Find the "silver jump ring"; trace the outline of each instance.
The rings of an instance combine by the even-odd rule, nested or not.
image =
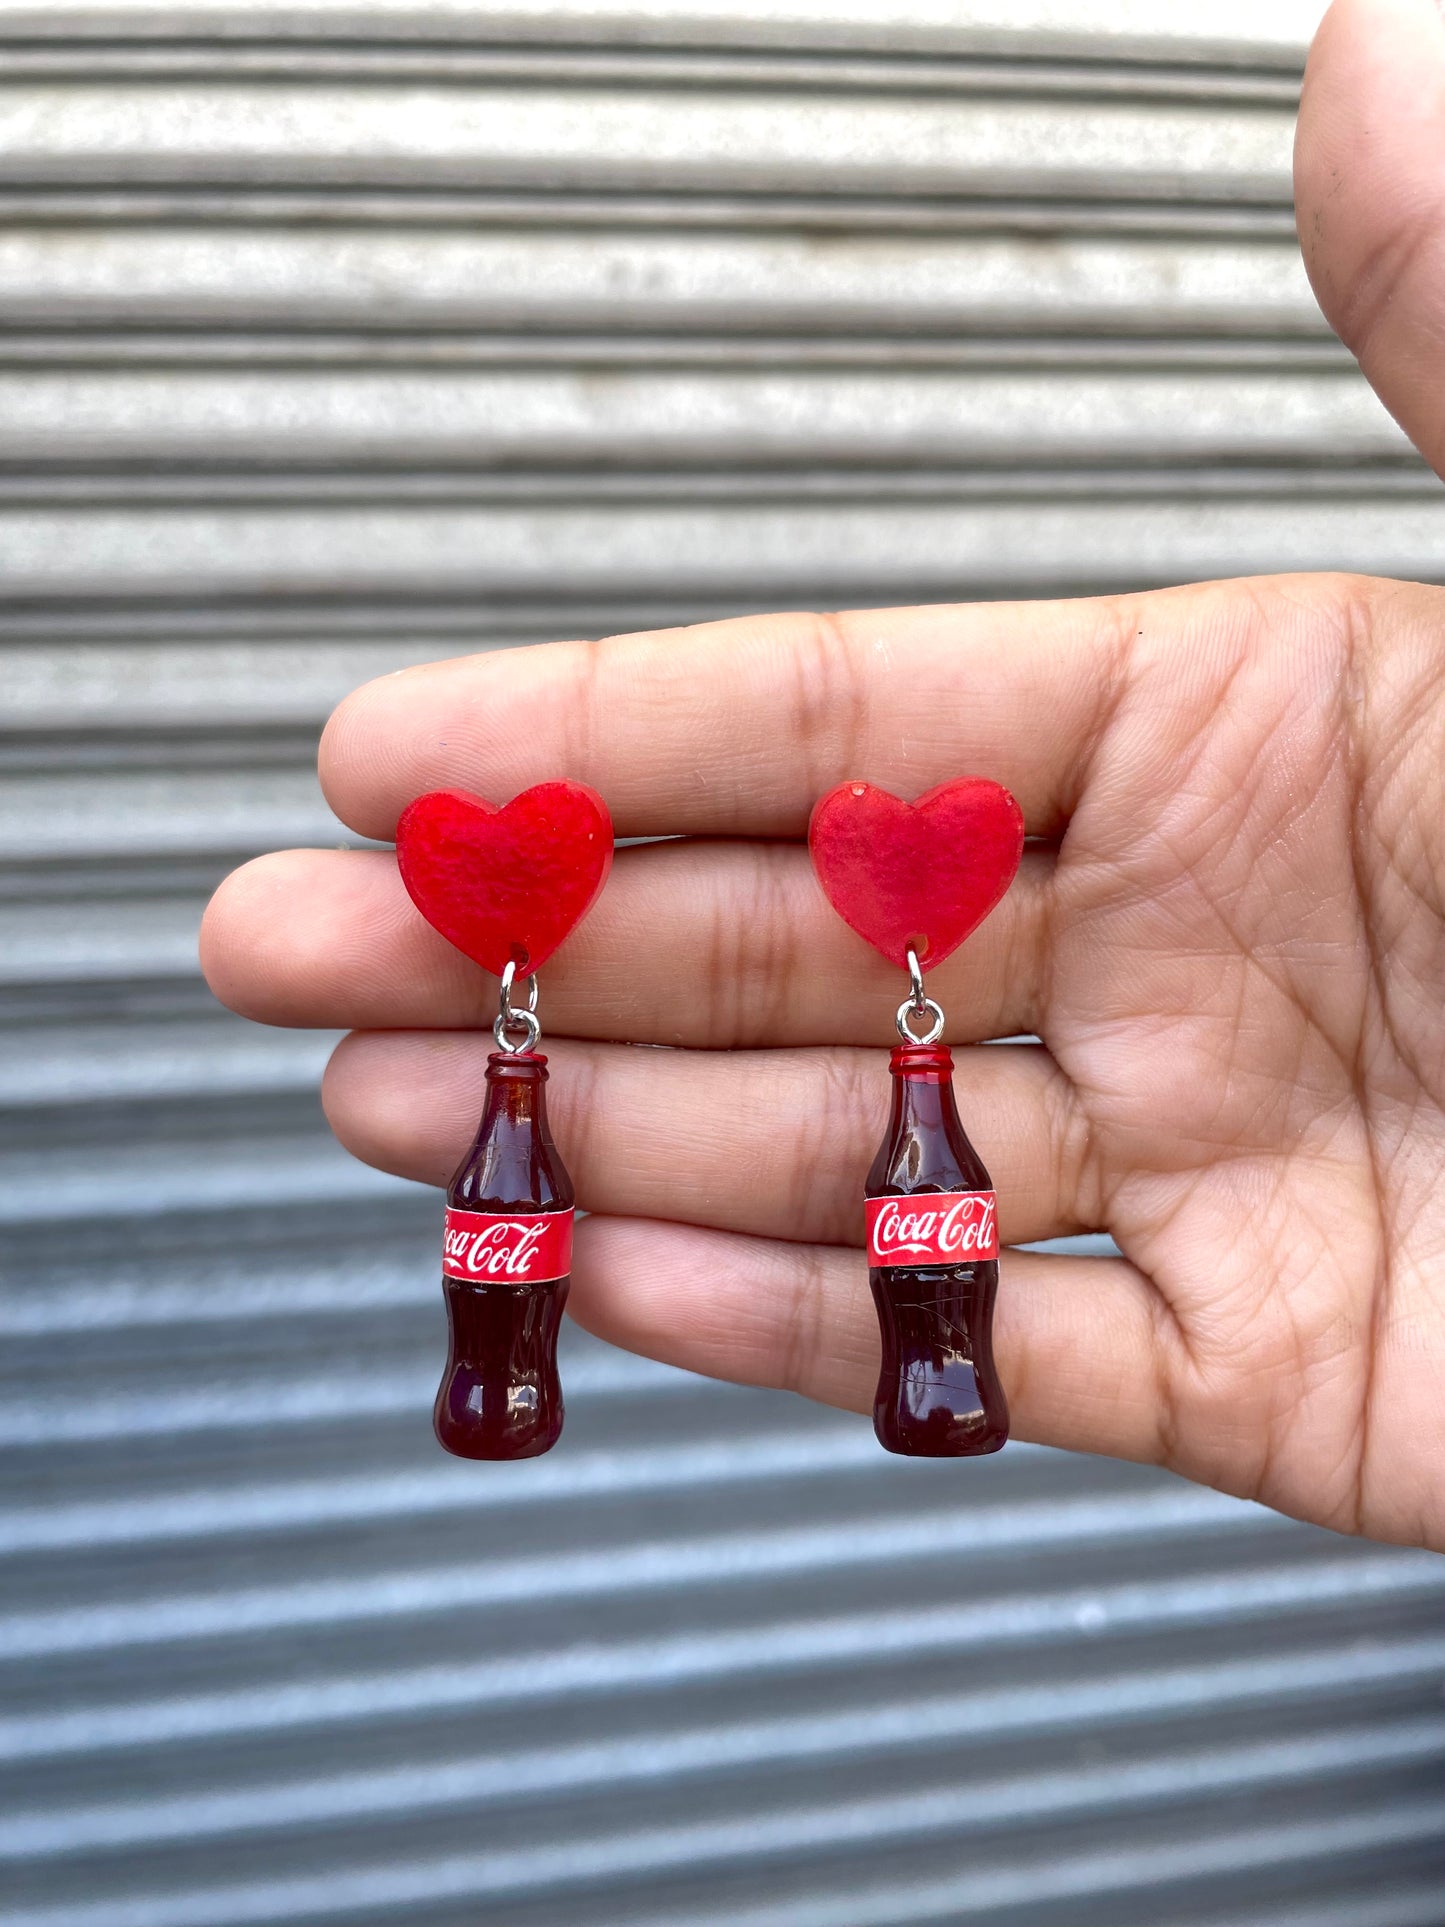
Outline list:
[[[942,1036],[945,1021],[942,1009],[934,1000],[924,997],[922,1010],[917,1009],[911,996],[899,1006],[895,1019],[897,1030],[906,1045],[932,1045]],[[932,1020],[927,1031],[921,1035],[916,1034],[910,1027],[909,1019],[930,1015]]]
[[[535,972],[527,976],[527,1002],[525,1007],[513,1009],[511,995],[518,967],[515,961],[509,961],[502,972],[499,991],[499,1013],[493,1025],[493,1034],[500,1049],[511,1054],[519,1054],[534,1050],[540,1038],[541,1026],[535,1014],[538,1000],[538,987]],[[521,1031],[521,1041],[515,1041],[515,1033]]]
[[[925,994],[922,970],[915,950],[911,947],[906,951],[907,965],[910,982],[910,1002],[915,1013],[921,1016],[925,1013],[928,1001]]]
[[[500,1003],[502,1012],[509,1020],[512,1016],[511,991],[516,979],[518,964],[510,960],[505,967],[500,980]],[[538,987],[536,975],[532,973],[526,979],[528,998],[526,1008],[529,1013],[535,1013],[538,1002]]]
[[[512,1013],[510,1019],[504,1019],[500,1014],[493,1024],[493,1033],[500,1050],[512,1054],[520,1054],[534,1051],[540,1039],[541,1027],[536,1015],[527,1009]],[[511,1033],[520,1026],[522,1034],[520,1040],[514,1040]]]
[[[911,1045],[932,1045],[942,1034],[945,1019],[941,1007],[925,994],[921,965],[914,949],[910,946],[906,954],[911,993],[898,1008],[895,1018],[897,1030],[904,1043]],[[930,1019],[927,1031],[919,1035],[911,1026],[911,1020]]]

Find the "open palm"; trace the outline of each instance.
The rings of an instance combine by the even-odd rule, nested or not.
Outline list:
[[[1100,601],[767,618],[435,665],[364,687],[332,718],[321,761],[332,806],[363,835],[385,839],[413,795],[453,784],[499,798],[563,774],[599,788],[622,836],[680,838],[623,851],[596,911],[543,975],[556,1130],[589,1217],[578,1231],[571,1310],[603,1336],[678,1363],[867,1409],[879,1344],[861,1251],[860,1185],[887,1106],[882,1054],[903,986],[826,908],[800,841],[815,797],[854,775],[910,796],[964,771],[996,777],[1019,796],[1034,843],[1005,906],[929,983],[956,1043],[1036,1035],[959,1054],[959,1105],[999,1190],[1001,1236],[1014,1247],[1085,1230],[1112,1233],[1123,1256],[1005,1253],[995,1345],[1017,1432],[1049,1442],[1147,1459],[1338,1528],[1445,1546],[1445,591],[1314,576],[1227,584]],[[387,854],[313,851],[261,859],[229,880],[208,915],[204,956],[218,995],[266,1021],[355,1027],[327,1073],[326,1108],[346,1145],[389,1170],[444,1183],[473,1132],[496,987],[420,921]],[[1408,301],[1376,270],[1368,300],[1355,270],[1388,231],[1391,206],[1324,185],[1350,129],[1332,85],[1358,52],[1350,35],[1417,35],[1409,83],[1445,66],[1445,30],[1430,0],[1355,0],[1336,8],[1318,53],[1301,148],[1301,217],[1316,283],[1382,392],[1429,453],[1445,447],[1433,397],[1399,381],[1445,297],[1399,240]],[[1445,234],[1445,208],[1414,190],[1391,158],[1398,206]]]

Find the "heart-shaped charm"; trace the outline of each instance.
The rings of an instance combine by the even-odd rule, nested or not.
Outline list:
[[[397,825],[396,852],[403,883],[421,914],[447,941],[497,976],[512,961],[520,974],[535,971],[553,954],[595,901],[610,870],[614,834],[606,804],[590,787],[559,780],[531,787],[500,808],[462,790],[435,791],[410,803]]]
[[[907,969],[907,951],[913,947],[924,969],[935,967],[958,947],[1002,899],[1019,868],[1024,836],[1023,815],[1013,795],[999,784],[983,778],[962,778],[942,784],[910,804],[861,780],[842,784],[823,797],[814,808],[809,829],[810,853],[823,890],[842,919],[893,965]]]

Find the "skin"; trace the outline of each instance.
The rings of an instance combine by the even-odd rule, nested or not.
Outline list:
[[[1445,592],[1344,576],[1295,575],[1083,601],[760,618],[429,665],[365,685],[338,708],[321,743],[321,780],[337,814],[364,837],[387,839],[412,796],[453,784],[500,799],[562,772],[603,792],[621,835],[688,839],[622,852],[598,907],[547,969],[544,993],[556,1126],[589,1218],[578,1230],[571,1311],[609,1340],[692,1369],[868,1410],[879,1344],[861,1256],[860,1182],[882,1124],[884,1046],[902,988],[823,902],[801,842],[814,798],[856,774],[909,796],[961,772],[989,773],[1015,791],[1035,844],[1005,905],[930,981],[956,1044],[1035,1033],[1042,1043],[959,1051],[959,1102],[996,1181],[1006,1243],[1107,1230],[1123,1257],[1005,1253],[995,1347],[1019,1436],[1146,1461],[1343,1531],[1445,1548]],[[296,850],[252,862],[225,883],[205,919],[203,965],[221,1000],[266,1023],[350,1027],[325,1078],[327,1116],[346,1147],[382,1168],[442,1185],[470,1143],[496,985],[421,923],[387,854]],[[1445,24],[1433,0],[1338,0],[1312,51],[1297,144],[1297,213],[1307,265],[1325,311],[1423,453],[1445,466]]]

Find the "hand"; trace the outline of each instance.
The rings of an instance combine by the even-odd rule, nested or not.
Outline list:
[[[322,744],[322,781],[337,813],[364,836],[385,839],[413,795],[452,784],[500,798],[553,775],[594,783],[624,835],[688,839],[623,851],[597,909],[544,974],[542,1012],[555,1068],[553,1122],[589,1217],[578,1230],[571,1310],[604,1338],[695,1369],[867,1409],[879,1343],[860,1249],[860,1181],[884,1125],[884,1045],[903,986],[826,908],[800,841],[815,797],[854,774],[907,795],[964,771],[995,776],[1018,794],[1033,838],[1017,886],[987,926],[928,980],[956,1043],[1034,1033],[1043,1041],[960,1052],[959,1104],[999,1189],[1001,1235],[1013,1244],[1108,1230],[1123,1257],[1006,1253],[995,1328],[999,1366],[1020,1436],[1147,1460],[1339,1529],[1445,1545],[1445,593],[1344,577],[1296,576],[1074,603],[775,617],[439,664],[364,686],[334,716]],[[496,986],[420,922],[387,854],[312,851],[262,858],[225,884],[206,919],[205,968],[223,1000],[266,1022],[355,1027],[328,1069],[325,1106],[343,1143],[385,1169],[443,1184],[471,1140]],[[1330,15],[1313,66],[1300,143],[1300,219],[1314,278],[1421,447],[1445,455],[1445,406],[1408,372],[1434,358],[1445,291],[1445,180],[1431,177],[1445,82],[1445,27],[1431,0],[1349,0]]]

